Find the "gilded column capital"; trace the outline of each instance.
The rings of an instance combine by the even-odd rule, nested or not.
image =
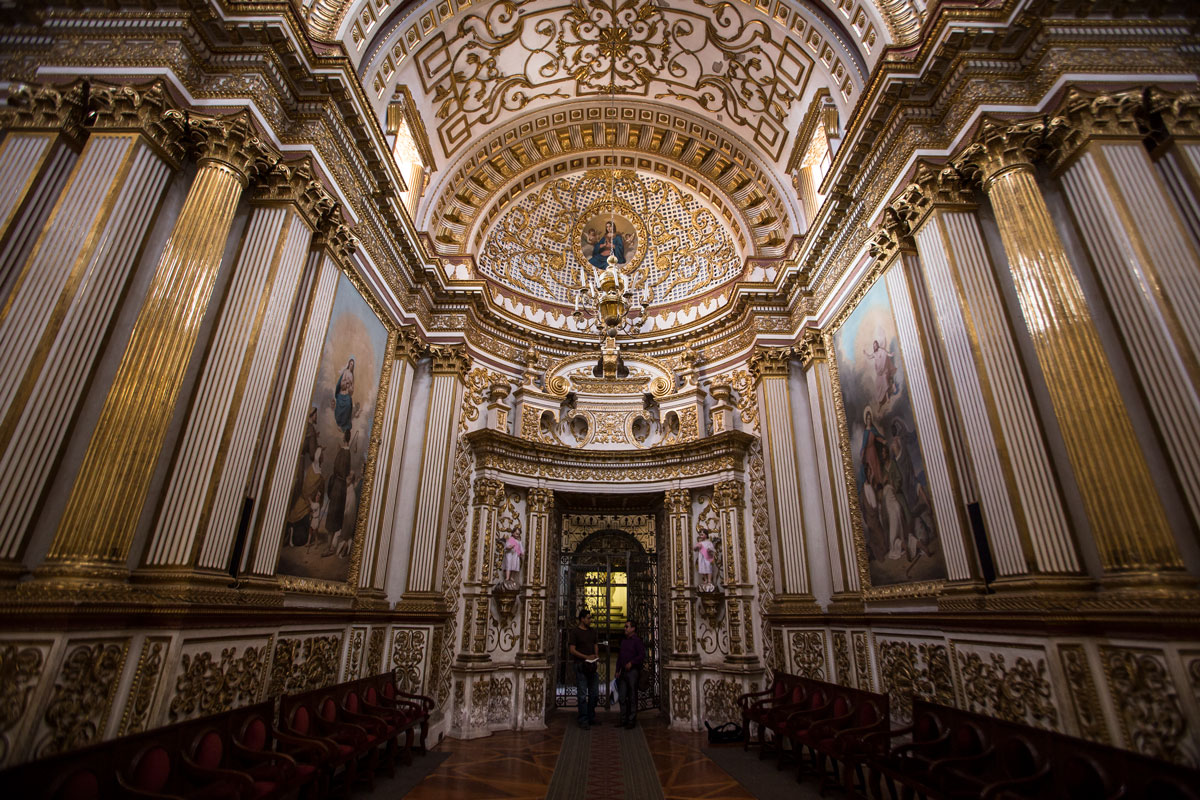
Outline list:
[[[487,478],[476,478],[473,488],[474,492],[474,505],[500,506],[504,501],[505,489],[503,482],[495,479]]]
[[[75,145],[80,145],[87,134],[83,126],[88,93],[86,80],[80,79],[70,84],[62,86],[18,84],[11,87],[7,107],[0,114],[0,127],[7,129],[16,128],[33,131],[57,131]]]
[[[186,156],[185,130],[178,116],[165,113],[175,109],[165,83],[161,80],[145,85],[91,86],[88,97],[89,123],[92,130],[114,132],[137,132],[149,140],[171,166],[178,167]]]
[[[802,335],[800,343],[796,346],[795,351],[800,360],[803,369],[808,370],[814,363],[827,361],[828,356],[823,335],[818,329],[806,328]]]
[[[1062,117],[1050,117],[1012,123],[985,117],[974,142],[963,150],[951,163],[969,181],[980,183],[986,192],[994,180],[1003,173],[1016,169],[1029,170],[1042,158],[1067,122]]]
[[[313,248],[326,251],[332,259],[340,263],[349,263],[352,254],[358,247],[358,242],[347,225],[340,221],[340,215],[335,212],[324,218],[317,225],[312,244]]]
[[[394,352],[395,358],[405,360],[411,365],[417,362],[425,349],[425,344],[419,335],[415,326],[400,326],[397,335],[396,344]]]
[[[714,487],[713,500],[715,506],[721,508],[744,508],[745,502],[744,486],[740,480],[731,479],[716,483]]]
[[[788,373],[788,364],[792,354],[791,347],[778,348],[756,347],[749,361],[749,369],[756,383],[764,378],[787,377]]]
[[[551,489],[535,487],[528,490],[527,501],[527,508],[530,513],[548,513],[554,507],[554,493]]]
[[[1196,93],[1171,94],[1152,87],[1147,94],[1147,110],[1150,115],[1160,120],[1167,133],[1176,138],[1200,138],[1200,94]]]
[[[973,209],[977,206],[974,193],[969,183],[953,165],[935,163],[922,160],[918,162],[914,178],[888,206],[893,215],[893,228],[898,232],[903,225],[905,237],[909,237],[918,230],[933,210],[939,208]]]
[[[1047,141],[1047,158],[1053,169],[1062,169],[1088,142],[1098,139],[1121,139],[1139,142],[1144,138],[1147,130],[1145,93],[1140,89],[1114,93],[1088,93],[1072,87],[1066,95],[1055,118],[1064,121]]]
[[[252,194],[252,201],[259,203],[282,203],[295,205],[299,213],[312,229],[316,229],[326,218],[336,218],[337,203],[315,176],[310,158],[306,157],[298,161],[275,164],[261,176]]]
[[[690,513],[691,505],[691,492],[687,489],[673,489],[665,491],[665,505],[669,514],[679,514]]]
[[[432,360],[432,375],[456,375],[460,380],[464,380],[470,367],[470,357],[467,355],[465,345],[432,345],[429,350]]]
[[[164,113],[163,118],[169,123],[181,125],[186,139],[199,164],[220,164],[239,176],[245,186],[268,172],[281,160],[281,156],[267,143],[258,137],[248,113],[244,111],[230,116],[220,117],[210,117],[172,109]]]

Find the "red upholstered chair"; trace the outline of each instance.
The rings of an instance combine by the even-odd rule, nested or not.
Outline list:
[[[992,754],[992,747],[984,730],[976,722],[951,718],[945,735],[931,741],[915,741],[892,749],[889,766],[885,773],[906,790],[906,796],[917,793],[927,797],[942,797],[941,780],[947,769],[953,768],[966,771],[978,768]]]
[[[1033,785],[1050,772],[1051,765],[1038,740],[1040,736],[1027,736],[1014,730],[1016,726],[998,723],[1000,730],[995,738],[995,745],[977,757],[965,759],[957,763],[942,762],[930,768],[934,778],[940,783],[942,795],[947,798],[973,800],[993,791],[993,787],[1004,786],[1011,790],[1018,790],[1025,785]]]
[[[866,792],[866,778],[863,770],[864,738],[871,734],[887,730],[889,726],[889,702],[887,696],[858,690],[859,700],[852,714],[842,719],[832,719],[818,724],[812,735],[815,741],[814,755],[818,762],[817,769],[823,778],[821,793],[836,782],[839,763],[841,767],[841,783],[848,796],[854,797],[855,791],[854,776],[858,772]],[[824,763],[826,757],[830,760],[833,780],[825,780]]]
[[[830,725],[834,731],[850,723],[853,719],[855,711],[855,698],[852,690],[838,688],[831,690],[832,698],[828,707],[819,715],[806,717],[806,725],[791,736],[792,745],[798,761],[798,778],[802,776],[804,771],[803,751],[807,747],[812,755],[813,769],[820,769],[816,747],[821,737],[832,736]]]
[[[248,796],[254,800],[279,800],[296,796],[298,789],[295,761],[283,754],[236,748],[225,725],[217,725],[224,719],[218,719],[212,724],[197,728],[192,732],[182,757],[184,767],[192,776],[214,780],[244,776],[252,782],[252,793]]]
[[[126,769],[118,772],[117,779],[126,797],[141,800],[254,800],[253,783],[248,776],[222,770],[206,775],[186,769],[179,763],[175,742],[155,743],[151,741],[137,751]]]
[[[382,738],[357,723],[349,721],[348,717],[341,709],[332,690],[324,690],[318,696],[316,702],[317,715],[315,723],[323,735],[331,739],[340,746],[348,746],[353,749],[354,759],[362,761],[356,774],[365,779],[369,788],[374,789],[375,771],[379,762],[380,750],[385,744]]]
[[[795,738],[810,726],[813,721],[825,718],[832,707],[832,699],[829,690],[820,685],[810,689],[804,701],[797,706],[784,706],[778,710],[782,713],[770,717],[765,727],[774,734],[775,749],[779,756],[778,768],[782,769],[786,762],[785,742],[792,742],[795,751]]]
[[[771,752],[767,745],[767,731],[777,734],[777,727],[792,713],[807,707],[810,690],[818,684],[799,679],[790,683],[789,693],[781,698],[772,698],[769,702],[761,701],[750,708],[748,720],[758,723],[759,759],[765,758]]]
[[[333,781],[339,769],[343,769],[343,794],[348,797],[357,775],[358,752],[351,744],[339,742],[324,735],[322,729],[317,726],[319,718],[310,704],[311,698],[305,695],[285,696],[281,699],[281,722],[278,738],[286,743],[296,742],[307,745],[317,744],[324,750],[319,767],[328,772],[329,784]]]
[[[230,716],[230,726],[232,754],[238,762],[250,765],[263,762],[275,763],[278,757],[286,760],[292,770],[291,787],[307,792],[307,796],[315,798],[323,795],[328,785],[329,771],[321,768],[325,755],[325,748],[319,743],[285,735],[273,728],[271,715],[258,707],[252,707]]]
[[[90,765],[85,765],[69,771],[66,775],[51,783],[47,796],[51,800],[103,800],[113,794],[108,785],[112,781],[104,772],[113,773],[111,762],[107,770],[100,770]]]
[[[403,703],[394,701],[386,706],[380,692],[382,682],[373,677],[361,680],[361,697],[363,711],[386,720],[400,732],[405,734],[405,743],[401,752],[406,763],[410,763],[415,737],[415,729],[424,719],[421,708],[414,703]],[[376,678],[382,678],[387,682],[391,681],[390,673]]]
[[[418,725],[420,731],[417,749],[423,755],[426,751],[426,743],[429,727],[429,721],[430,715],[436,705],[435,701],[430,697],[403,691],[396,683],[395,676],[391,673],[385,673],[386,677],[380,685],[380,700],[382,705],[397,708],[406,707],[415,718],[414,722]]]
[[[776,672],[773,678],[771,686],[762,691],[742,694],[738,698],[738,704],[741,711],[744,749],[748,749],[753,744],[762,744],[762,722],[769,711],[781,705],[799,702],[803,697],[792,698],[793,688],[797,686],[800,679],[788,673]],[[760,739],[757,743],[752,741],[751,732],[751,722],[759,728]]]
[[[949,736],[947,727],[939,712],[939,707],[914,699],[912,710],[912,724],[893,730],[884,730],[869,734],[863,738],[862,758],[867,767],[867,787],[871,797],[879,798],[883,797],[880,785],[881,778],[887,783],[891,797],[896,797],[896,789],[893,776],[905,767],[902,754],[896,755],[898,748],[892,742],[904,737],[911,737],[911,744],[945,743]]]
[[[369,736],[376,738],[376,749],[387,754],[379,760],[391,777],[395,775],[395,762],[398,755],[398,739],[403,729],[391,720],[380,715],[369,713],[362,696],[363,681],[358,680],[332,688],[338,699],[339,719],[362,726]]]

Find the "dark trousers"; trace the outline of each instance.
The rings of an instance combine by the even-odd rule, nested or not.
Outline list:
[[[599,679],[598,670],[593,666],[589,674],[582,665],[577,665],[575,669],[577,688],[578,720],[580,724],[594,722],[599,690]]]
[[[636,722],[637,708],[638,685],[640,676],[641,668],[634,668],[623,672],[619,675],[617,683],[621,722]]]

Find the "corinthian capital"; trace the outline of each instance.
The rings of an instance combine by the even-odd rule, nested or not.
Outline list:
[[[680,514],[689,513],[691,508],[691,492],[687,489],[674,489],[665,491],[665,503],[668,514]]]
[[[415,364],[419,359],[421,354],[426,347],[419,335],[415,326],[400,326],[397,337],[395,351],[395,358],[407,360],[411,364]]]
[[[1145,135],[1147,114],[1145,92],[1141,89],[1112,93],[1088,93],[1072,87],[1066,95],[1055,118],[1064,121],[1047,140],[1047,159],[1055,169],[1061,168],[1089,141],[1102,138],[1141,141]]]
[[[536,487],[529,489],[527,499],[527,506],[530,513],[548,513],[554,505],[554,494],[552,490],[544,488]]]
[[[717,483],[714,487],[714,506],[722,508],[741,508],[745,506],[744,487],[741,481],[734,479]]]
[[[172,165],[179,166],[186,154],[183,126],[173,117],[168,117],[166,113],[174,107],[165,84],[162,80],[139,86],[121,85],[117,86],[91,85],[88,106],[93,115],[90,122],[92,129],[116,132],[137,132],[146,137]]]
[[[317,226],[313,241],[313,248],[326,251],[335,261],[343,264],[348,263],[351,256],[358,246],[357,240],[353,235],[350,228],[340,221],[340,215],[335,211],[321,219]]]
[[[306,157],[296,162],[276,164],[261,177],[254,191],[253,199],[259,202],[275,202],[293,204],[308,224],[315,229],[321,221],[333,216],[337,203],[314,175],[310,158]]]
[[[487,478],[477,478],[474,483],[474,501],[475,505],[499,506],[503,503],[505,491],[503,481]]]
[[[1171,136],[1185,138],[1200,138],[1200,94],[1192,93],[1171,94],[1158,89],[1151,89],[1148,93],[1148,112],[1160,120],[1165,129]]]
[[[432,374],[437,375],[456,375],[463,381],[470,367],[470,358],[467,354],[464,345],[434,345],[429,348],[432,359]]]
[[[226,117],[213,117],[191,114],[186,111],[169,110],[163,115],[164,119],[181,125],[190,150],[195,154],[198,164],[219,163],[234,171],[248,183],[270,172],[281,159],[280,155],[268,144],[257,136],[249,115],[246,111]]]
[[[967,147],[952,163],[959,173],[970,181],[982,184],[985,190],[993,179],[1011,169],[1030,168],[1041,159],[1066,123],[1062,118],[1054,117],[1013,123],[989,118],[984,118],[975,142]]]
[[[791,348],[776,348],[756,347],[754,352],[749,361],[749,369],[756,382],[767,377],[786,377],[788,373],[788,363],[792,355]]]
[[[822,362],[827,360],[827,353],[823,335],[818,329],[807,328],[795,350],[801,361],[802,369],[808,370],[815,362]]]
[[[82,142],[85,135],[83,121],[87,99],[86,81],[80,79],[69,85],[59,86],[17,84],[12,87],[8,99],[8,106],[0,114],[0,127],[61,132],[63,136],[77,145]]]

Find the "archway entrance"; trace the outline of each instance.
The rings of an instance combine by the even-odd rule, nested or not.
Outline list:
[[[617,697],[609,690],[616,673],[616,661],[626,619],[635,619],[646,648],[646,686],[638,691],[638,711],[659,708],[660,684],[658,672],[658,613],[657,558],[653,537],[637,536],[623,530],[601,529],[581,539],[565,535],[559,565],[559,640],[555,698],[555,707],[575,707],[577,693],[574,669],[567,654],[567,631],[577,623],[578,612],[585,606],[592,611],[594,628],[598,631],[600,683],[600,706],[607,708],[616,705]]]

